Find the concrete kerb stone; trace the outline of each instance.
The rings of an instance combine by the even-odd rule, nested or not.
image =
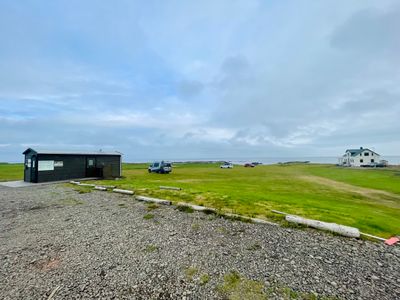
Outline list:
[[[116,188],[112,190],[114,191],[112,192],[118,193],[130,195],[134,195],[134,191],[129,190],[117,189]]]
[[[265,224],[269,225],[278,226],[278,225],[279,224],[268,221],[262,219],[249,217],[236,214],[228,213],[222,213],[223,216],[225,216],[233,218],[243,219],[251,222],[252,223],[261,224]]]
[[[97,185],[93,184],[79,183],[76,185],[81,186],[95,187]]]
[[[216,213],[217,213],[217,211],[216,209],[202,206],[195,205],[187,203],[180,202],[176,204],[178,205],[176,206],[180,206],[189,207],[196,211],[202,211],[202,212],[206,211],[210,211]]]
[[[107,191],[107,188],[102,186],[95,186],[94,189],[96,190],[103,191]]]
[[[253,218],[236,214],[228,213],[222,213],[217,211],[217,209],[213,208],[195,205],[187,203],[180,202],[176,204],[178,205],[176,206],[182,206],[189,207],[196,211],[205,212],[211,212],[218,213],[222,216],[226,216],[232,218],[242,219],[247,220],[253,223],[260,224],[264,224],[276,226],[279,224],[275,223],[261,219],[257,218]]]
[[[162,199],[154,198],[143,196],[135,196],[136,200],[140,201],[147,202],[155,203],[165,205],[171,205],[172,203],[171,201]]]
[[[178,187],[166,186],[159,186],[160,189],[169,190],[174,190],[178,191],[182,190],[182,189]]]

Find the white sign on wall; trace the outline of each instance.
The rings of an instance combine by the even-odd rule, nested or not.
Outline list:
[[[54,169],[54,161],[50,160],[44,161],[39,160],[38,165],[38,171],[53,171]]]
[[[54,161],[54,167],[63,167],[63,161]]]

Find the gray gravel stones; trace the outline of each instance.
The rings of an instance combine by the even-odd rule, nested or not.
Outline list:
[[[143,218],[148,212],[147,204],[135,201],[129,196],[97,191],[82,194],[62,185],[52,185],[16,189],[0,187],[0,299],[46,299],[55,288],[59,288],[52,299],[220,299],[225,297],[218,288],[223,283],[225,274],[234,271],[244,278],[263,283],[266,293],[273,287],[280,286],[293,291],[347,299],[397,299],[400,288],[400,247],[388,247],[381,244],[334,236],[313,230],[301,230],[231,221],[197,212],[185,213],[171,207],[161,206],[151,211],[154,217],[150,219]],[[282,295],[271,292],[268,297],[279,299]]]

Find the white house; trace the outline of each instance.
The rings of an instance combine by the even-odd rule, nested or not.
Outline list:
[[[353,167],[370,166],[381,162],[380,159],[380,155],[377,153],[367,148],[360,147],[359,149],[347,149],[344,155],[340,158],[339,159],[339,165],[351,167]]]

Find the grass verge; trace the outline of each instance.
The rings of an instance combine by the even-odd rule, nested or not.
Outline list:
[[[123,189],[137,190],[141,195],[171,200],[175,202],[185,202],[214,208],[224,213],[230,213],[279,221],[281,218],[270,211],[274,209],[312,219],[337,223],[358,228],[363,232],[385,237],[400,234],[400,225],[398,218],[400,211],[400,168],[374,169],[365,169],[341,168],[331,165],[307,164],[273,165],[258,166],[254,168],[245,168],[237,166],[230,170],[220,169],[218,164],[195,163],[197,164],[176,164],[172,173],[165,175],[147,173],[147,164],[123,164],[123,178],[117,181],[113,180],[97,181],[103,184],[115,185]],[[23,178],[23,164],[0,164],[0,180],[16,180]],[[182,187],[181,191],[159,189],[160,185]],[[86,188],[77,192],[89,192]]]

